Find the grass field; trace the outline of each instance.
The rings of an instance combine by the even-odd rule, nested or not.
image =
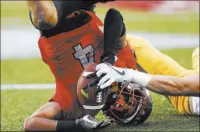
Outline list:
[[[190,12],[186,13],[165,14],[149,13],[128,11],[128,10],[124,9],[120,10],[123,15],[128,31],[133,31],[173,33],[186,33],[199,34],[199,14]],[[47,102],[54,92],[54,90],[1,90],[1,131],[23,131],[23,122],[25,118],[29,116],[42,105]],[[123,127],[116,125],[112,125],[104,131],[113,131],[117,132],[122,131],[188,131],[199,131],[199,118],[197,117],[179,115],[166,98],[160,95],[152,94],[154,104],[153,105],[153,111],[151,115],[146,122],[142,125],[135,127]],[[51,73],[48,69],[47,65],[44,64],[41,59],[38,58],[34,59],[10,60],[1,60],[1,84],[11,84],[20,83],[24,84],[31,83],[53,83],[54,79]],[[1,1],[1,28],[14,28],[20,26],[32,26],[28,14],[28,9],[25,1]],[[183,66],[190,69],[191,67],[191,55],[194,49],[172,49],[170,50],[163,50],[162,52],[167,54],[173,58],[179,63]],[[107,8],[97,7],[96,10],[98,16],[103,20],[108,7]],[[98,116],[99,119],[103,118],[100,113]]]
[[[23,131],[23,123],[24,119],[30,115],[43,104],[47,102],[52,95],[55,90],[2,90],[1,93],[1,131]],[[112,125],[103,131],[116,131],[114,132],[123,131],[199,131],[199,117],[185,116],[179,115],[176,111],[170,104],[166,98],[160,95],[152,94],[154,104],[153,105],[153,111],[151,115],[146,122],[142,125],[135,127],[129,126],[131,127],[123,127],[116,125]],[[52,76],[46,65],[42,63],[40,59],[31,59],[27,60],[5,60],[1,61],[1,83],[50,83],[54,82]],[[187,68],[191,68],[191,56],[193,49],[174,49],[168,50],[161,51],[167,54],[173,58],[182,65]],[[102,116],[98,114],[98,118],[102,118]]]
[[[199,13],[190,12],[186,13],[163,14],[153,13],[138,12],[122,9],[120,9],[120,11],[123,15],[127,28],[129,31],[133,31],[154,32],[175,33],[189,33],[198,34],[199,32]],[[7,28],[14,27],[22,25],[27,25],[32,26],[30,21],[29,18],[28,11],[28,7],[26,6],[26,2],[22,1],[1,1],[1,27],[5,27]],[[106,12],[110,7],[104,7],[104,8],[97,6],[96,11],[97,15],[103,20]]]

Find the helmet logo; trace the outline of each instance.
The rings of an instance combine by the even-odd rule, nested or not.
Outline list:
[[[96,101],[97,103],[101,103],[102,101],[102,92],[98,92],[96,97]]]

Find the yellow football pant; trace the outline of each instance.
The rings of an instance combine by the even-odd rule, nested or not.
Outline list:
[[[147,73],[157,75],[167,75],[178,76],[182,77],[188,75],[199,73],[199,48],[196,49],[193,53],[192,57],[193,63],[192,61],[193,66],[193,70],[190,70],[183,67],[173,60],[173,59],[166,55],[162,53],[158,50],[153,47],[149,42],[142,38],[138,37],[128,36],[127,39],[133,50],[134,48],[137,58],[137,60],[139,64]],[[187,96],[170,96],[168,97],[172,105],[176,108],[179,113],[184,114],[194,114],[193,110],[192,102],[192,98]]]

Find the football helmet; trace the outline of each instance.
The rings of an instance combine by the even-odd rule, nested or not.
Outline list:
[[[77,93],[78,99],[80,103],[86,111],[87,114],[94,116],[101,110],[102,110],[105,115],[111,119],[114,119],[115,122],[121,125],[140,124],[144,122],[149,116],[151,114],[152,108],[152,100],[149,91],[135,84],[126,82],[120,83],[116,83],[109,87],[102,90],[97,86],[99,79],[97,76],[95,76],[88,78],[88,75],[95,73],[95,69],[96,65],[95,63],[90,63],[85,69],[81,75],[78,81],[77,88]]]
[[[116,122],[117,123],[121,125],[134,125],[143,123],[150,115],[152,110],[152,100],[149,91],[143,88],[142,88],[135,84],[124,82],[120,84],[117,84],[117,88],[114,89],[117,89],[113,91],[114,87],[114,85],[111,89],[111,91],[108,96],[105,105],[102,110],[105,115],[109,117],[114,119]]]

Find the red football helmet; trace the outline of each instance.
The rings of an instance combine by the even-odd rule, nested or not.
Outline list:
[[[149,91],[146,90],[142,88],[135,84],[125,82],[119,85],[122,85],[118,87],[117,90],[110,93],[109,94],[107,98],[107,100],[103,109],[102,110],[106,116],[113,118],[116,122],[117,123],[123,125],[128,125],[132,124],[134,125],[143,123],[149,116],[151,114],[152,108],[152,99],[151,99]]]
[[[116,85],[113,85],[103,90],[98,90],[96,79],[97,81],[99,77],[95,77],[88,79],[86,76],[92,73],[94,73],[96,65],[95,63],[90,63],[85,69],[81,75],[78,82],[77,87],[77,96],[81,105],[83,106],[86,111],[86,113],[95,116],[101,109],[105,115],[113,119],[119,124],[140,124],[144,122],[149,116],[151,114],[152,108],[152,101],[149,92],[135,84],[125,82],[123,83],[116,83]],[[93,83],[96,85],[91,85]]]

